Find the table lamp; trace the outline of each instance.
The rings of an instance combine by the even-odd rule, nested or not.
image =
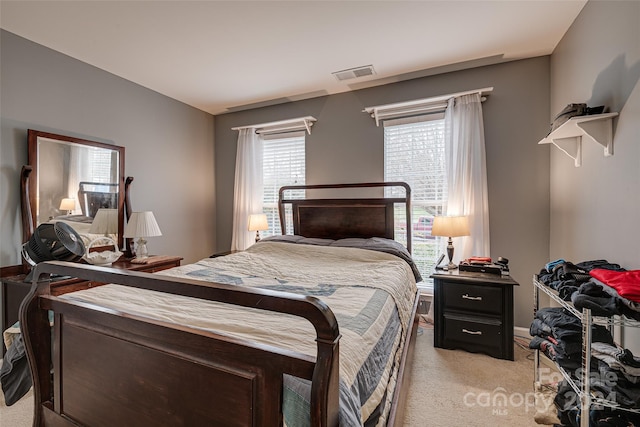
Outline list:
[[[74,198],[63,198],[61,201],[59,209],[63,211],[65,211],[66,210],[68,215],[71,215],[73,210],[75,210],[76,203]]]
[[[470,235],[468,220],[468,216],[435,216],[432,224],[431,235],[436,236],[448,237],[447,254],[449,259],[449,263],[446,268],[448,270],[454,270],[459,267],[453,263],[454,246],[453,246],[452,237],[466,236]]]
[[[269,228],[266,214],[250,214],[248,222],[248,231],[256,231],[256,236],[255,240],[257,243],[260,239],[259,231],[268,230]]]
[[[124,233],[124,238],[138,238],[136,249],[135,251],[137,259],[143,259],[148,258],[148,252],[145,237],[161,236],[162,234],[152,212],[150,211],[145,211],[143,212],[133,212],[125,228]]]
[[[100,208],[96,213],[91,225],[89,233],[94,234],[101,234],[106,237],[118,233],[118,210],[116,209]]]

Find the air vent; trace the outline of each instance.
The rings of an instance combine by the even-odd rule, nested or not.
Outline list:
[[[375,72],[372,65],[366,65],[368,66],[363,66],[345,70],[340,71],[332,73],[338,81],[348,80],[363,77],[370,76],[375,74]]]

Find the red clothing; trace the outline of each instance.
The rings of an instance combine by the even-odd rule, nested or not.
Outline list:
[[[594,269],[590,271],[590,275],[595,278],[616,290],[620,296],[635,302],[640,302],[640,270],[616,271],[605,269]]]

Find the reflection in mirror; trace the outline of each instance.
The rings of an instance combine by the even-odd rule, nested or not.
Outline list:
[[[117,209],[118,195],[118,152],[97,147],[84,146],[46,138],[38,138],[38,196],[36,218],[38,224],[65,216],[92,219],[100,208]]]
[[[117,146],[65,136],[29,130],[29,164],[34,168],[29,182],[30,192],[29,196],[34,228],[43,223],[51,223],[61,221],[73,227],[80,235],[86,244],[98,237],[107,234],[122,246],[122,233],[124,222],[124,182],[123,178],[124,166],[124,148]],[[100,210],[115,210],[117,214],[117,227],[109,233],[99,232],[91,225]]]

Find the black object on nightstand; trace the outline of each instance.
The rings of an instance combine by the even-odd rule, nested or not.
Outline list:
[[[519,285],[511,277],[493,274],[452,271],[450,272],[438,272],[430,276],[434,281],[434,346],[439,348],[460,349],[472,352],[482,352],[496,358],[514,360],[513,286]]]

